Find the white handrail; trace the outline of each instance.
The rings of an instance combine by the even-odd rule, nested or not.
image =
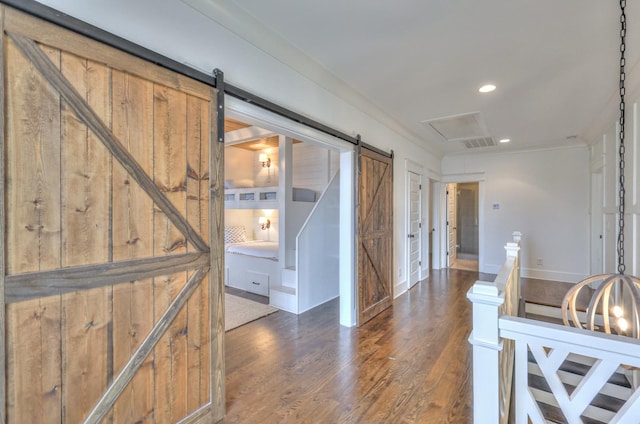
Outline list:
[[[301,235],[306,229],[316,210],[319,206],[329,190],[328,189],[332,184],[335,179],[339,177],[340,170],[338,170],[331,179],[323,192],[315,203],[312,209],[306,218],[296,236],[296,245],[298,242],[298,240]]]
[[[573,348],[572,352],[593,357],[597,357],[601,355],[607,355],[623,364],[640,368],[640,340],[629,337],[625,337],[599,332],[594,332],[577,328],[519,317],[510,317],[504,316],[499,319],[500,337],[517,340],[525,338],[537,338],[541,343],[568,344]]]

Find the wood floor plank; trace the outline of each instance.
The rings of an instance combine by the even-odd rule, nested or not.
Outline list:
[[[337,299],[298,316],[282,311],[226,333],[227,413],[223,423],[270,423],[293,422],[332,423],[472,423],[471,348],[467,340],[471,329],[471,305],[466,298],[466,292],[477,279],[492,278],[475,272],[435,270],[432,276],[395,300],[392,307],[359,328],[347,328],[339,326],[339,303]]]

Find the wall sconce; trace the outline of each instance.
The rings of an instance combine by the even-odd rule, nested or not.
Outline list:
[[[270,220],[266,217],[259,217],[259,218],[258,222],[261,227],[261,230],[265,230],[270,228]]]
[[[259,161],[262,165],[262,167],[266,167],[269,168],[271,163],[271,161],[268,155],[263,153],[259,155]]]

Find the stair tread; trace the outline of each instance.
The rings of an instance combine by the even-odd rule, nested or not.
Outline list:
[[[297,290],[293,287],[286,286],[282,285],[271,285],[270,288],[272,290],[278,291],[289,294],[295,295]]]

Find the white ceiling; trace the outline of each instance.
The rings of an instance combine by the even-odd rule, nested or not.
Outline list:
[[[445,154],[466,151],[462,142],[448,142],[421,121],[475,112],[479,112],[490,135],[497,139],[509,137],[512,143],[485,148],[494,151],[552,146],[579,142],[593,121],[617,95],[619,48],[619,4],[612,0],[323,0],[226,0],[233,3],[309,56],[392,117],[410,132]],[[630,1],[627,6],[628,34],[627,58],[628,70],[639,61],[640,54],[640,31],[634,26],[640,26],[640,2]],[[492,82],[499,88],[493,93],[482,95],[476,90],[485,82]]]

